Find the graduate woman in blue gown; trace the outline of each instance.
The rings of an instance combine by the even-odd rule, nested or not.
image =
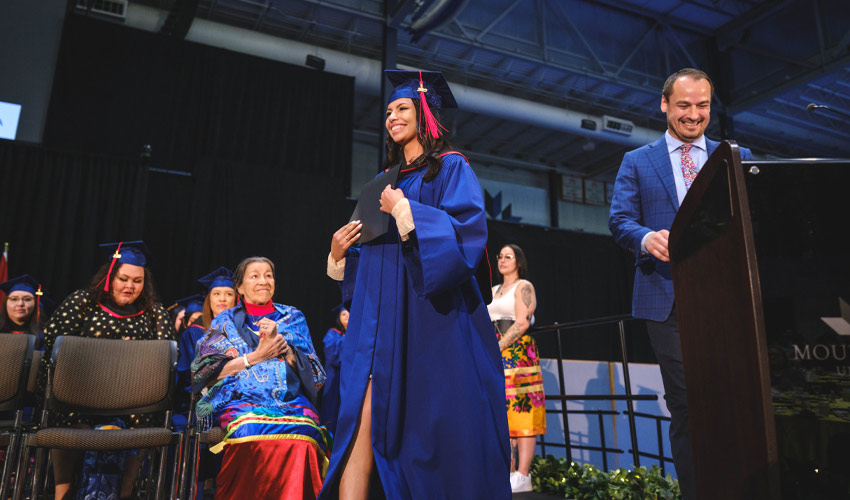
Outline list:
[[[392,499],[469,499],[494,500],[510,498],[508,426],[504,408],[504,378],[499,350],[474,274],[486,248],[487,228],[480,185],[464,156],[450,149],[432,109],[457,106],[440,72],[386,72],[395,87],[386,109],[387,168],[401,166],[396,188],[387,186],[378,200],[382,211],[391,215],[388,232],[354,249],[362,227],[355,220],[334,233],[328,262],[328,275],[343,282],[343,291],[354,289],[341,366],[341,405],[330,466],[320,499],[362,499],[379,496]]]

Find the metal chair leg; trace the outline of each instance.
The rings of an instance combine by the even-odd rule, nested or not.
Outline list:
[[[40,487],[41,489],[40,479],[42,471],[42,466],[44,459],[44,449],[40,448],[36,448],[35,455],[35,462],[33,466],[33,476],[31,490],[31,500],[38,500],[41,492]]]
[[[29,455],[29,450],[26,446],[26,438],[23,438],[21,445],[21,452],[18,461],[16,471],[16,476],[14,494],[14,500],[21,500],[24,491],[23,484],[25,482],[26,470],[26,464],[28,463]]]
[[[171,479],[169,494],[170,498],[179,500],[183,498],[180,489],[181,485],[180,480],[180,475],[182,470],[181,466],[181,462],[183,455],[183,443],[185,435],[181,432],[177,445],[174,449],[175,451],[174,457],[172,462]]]
[[[190,457],[193,450],[192,441],[192,434],[188,425],[186,431],[182,434],[180,450],[181,450],[179,475],[177,498],[181,500],[188,500],[188,495],[192,493],[187,481],[189,480]]]
[[[197,433],[195,436],[192,457],[192,469],[190,495],[186,500],[193,500],[196,498],[199,473],[200,459],[200,437]]]
[[[160,500],[163,496],[164,480],[166,473],[166,469],[167,447],[163,447],[158,450],[157,469],[157,474],[155,486],[155,496],[156,500]]]
[[[5,458],[3,463],[2,478],[0,478],[0,500],[5,500],[7,497],[7,491],[11,477],[12,465],[16,463],[15,459],[18,451],[19,432],[16,431],[9,436],[9,442],[6,448]]]

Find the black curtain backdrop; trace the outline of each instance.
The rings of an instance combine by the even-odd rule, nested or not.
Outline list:
[[[221,265],[233,269],[243,258],[256,255],[269,257],[276,265],[276,301],[298,307],[307,318],[317,349],[321,350],[321,339],[332,322],[331,308],[340,302],[339,287],[326,276],[326,261],[332,233],[347,221],[353,206],[346,200],[341,184],[333,179],[261,165],[239,164],[217,160],[199,161],[196,175],[191,179],[152,173],[148,198],[146,241],[158,250],[157,259],[166,261],[163,265],[168,271],[156,276],[158,289],[170,291],[172,299],[195,292],[195,280]],[[181,213],[182,225],[175,225],[174,213]],[[183,189],[190,189],[188,194],[180,195]]]
[[[232,269],[245,256],[264,255],[276,262],[278,276],[275,300],[299,307],[305,314],[319,350],[325,329],[332,323],[330,310],[339,300],[338,288],[323,273],[332,231],[346,221],[350,212],[345,196],[350,184],[353,79],[169,38],[71,14],[66,19],[44,139],[51,146],[85,152],[138,158],[145,144],[151,145],[150,176],[143,212],[145,223],[143,237],[154,254],[151,266],[158,292],[166,303],[197,292],[196,278],[221,265]],[[191,176],[167,174],[160,171],[181,171]]]
[[[78,151],[137,158],[146,144],[152,147],[151,165],[156,168],[194,172],[198,167],[198,161],[210,158],[248,164],[272,166],[290,171],[311,172],[332,178],[346,187],[350,184],[351,130],[353,107],[353,79],[149,33],[77,15],[66,15],[66,19],[43,143]]]
[[[55,301],[61,301],[71,290],[87,286],[94,270],[104,258],[97,248],[98,243],[140,238],[143,232],[148,171],[138,160],[119,159],[56,151],[39,146],[0,140],[0,189],[3,201],[0,217],[0,242],[9,241],[9,275],[31,274],[42,283],[45,291]]]

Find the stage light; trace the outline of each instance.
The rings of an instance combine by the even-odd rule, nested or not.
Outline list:
[[[319,71],[323,71],[325,67],[325,60],[320,57],[308,54],[306,58],[305,64],[309,67],[313,68]]]

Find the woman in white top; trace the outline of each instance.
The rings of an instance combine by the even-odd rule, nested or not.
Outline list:
[[[522,249],[512,243],[502,247],[497,259],[498,270],[502,277],[502,283],[493,288],[493,300],[487,307],[495,327],[504,366],[506,393],[506,403],[511,441],[512,455],[510,480],[513,492],[532,491],[529,470],[536,445],[536,436],[546,432],[545,406],[542,377],[536,342],[526,333],[532,322],[537,303],[534,287],[527,279],[527,262]]]

